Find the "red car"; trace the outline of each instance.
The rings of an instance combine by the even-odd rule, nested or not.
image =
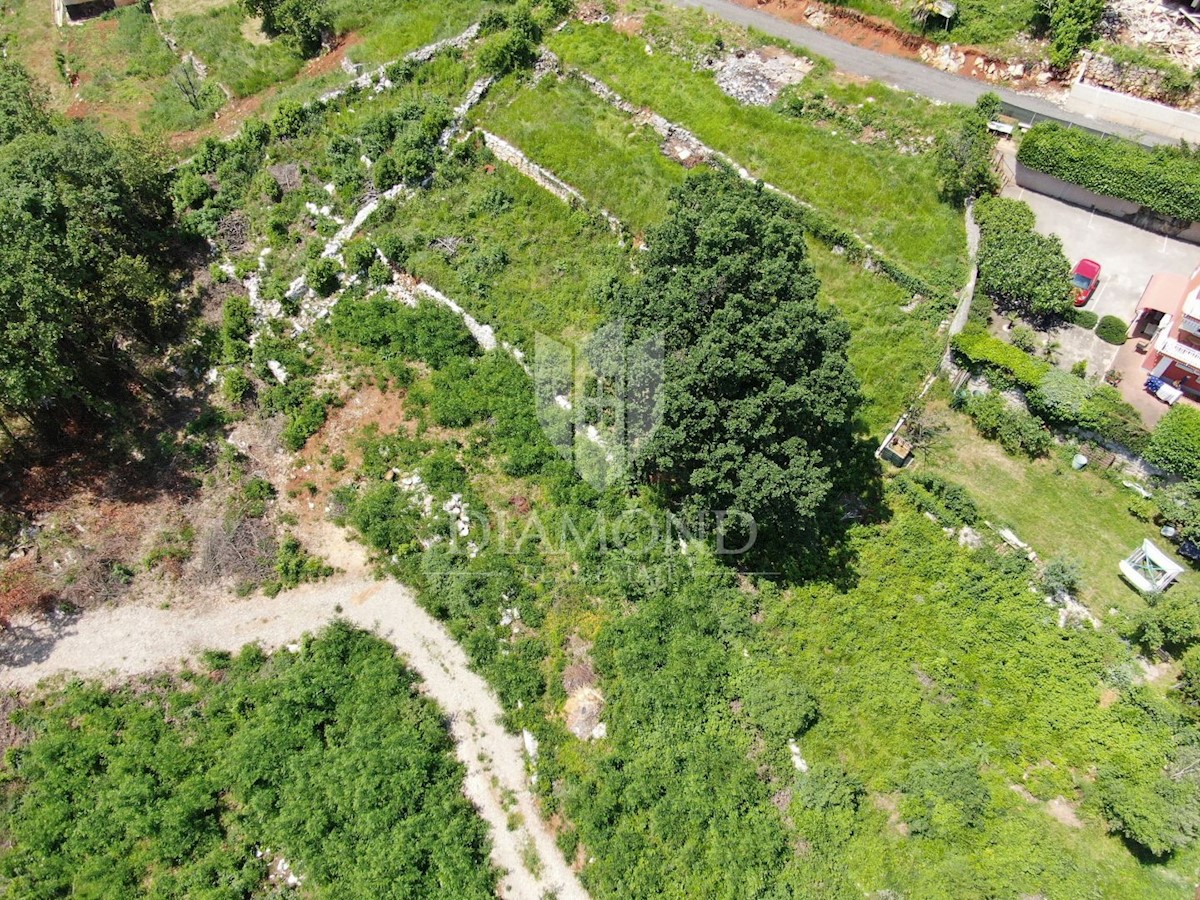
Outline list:
[[[1100,264],[1090,259],[1081,259],[1072,271],[1072,283],[1075,291],[1074,306],[1081,307],[1087,304],[1092,297],[1098,283],[1101,270]]]

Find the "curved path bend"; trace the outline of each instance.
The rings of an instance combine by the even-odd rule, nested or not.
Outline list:
[[[357,577],[341,577],[269,598],[257,597],[169,609],[143,602],[89,611],[66,622],[17,623],[0,641],[0,684],[30,689],[47,677],[80,675],[108,680],[169,668],[205,649],[235,650],[255,640],[268,650],[280,648],[339,616],[390,641],[450,720],[457,756],[467,770],[463,790],[490,827],[493,861],[501,870],[500,897],[536,899],[549,895],[565,900],[588,897],[540,815],[527,781],[523,742],[500,725],[501,706],[486,682],[469,668],[464,651],[438,622],[418,606],[411,591],[397,583]],[[509,830],[510,815],[519,812],[520,826]],[[525,862],[535,855],[540,861],[531,873]]]

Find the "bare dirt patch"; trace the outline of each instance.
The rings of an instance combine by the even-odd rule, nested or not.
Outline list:
[[[1046,803],[1045,808],[1048,814],[1065,826],[1076,829],[1082,829],[1084,824],[1078,815],[1073,805],[1062,796],[1054,798]]]

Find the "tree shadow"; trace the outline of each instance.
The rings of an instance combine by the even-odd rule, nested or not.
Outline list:
[[[39,663],[48,659],[59,640],[74,633],[81,615],[77,609],[43,605],[28,616],[28,620],[17,623],[7,621],[0,632],[0,668],[16,669]]]

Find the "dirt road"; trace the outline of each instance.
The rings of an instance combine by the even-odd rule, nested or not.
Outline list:
[[[527,782],[523,742],[500,726],[501,707],[487,684],[469,668],[465,654],[442,626],[417,605],[411,592],[397,583],[375,581],[359,576],[344,576],[268,599],[263,597],[170,608],[141,603],[90,611],[75,619],[53,623],[18,623],[0,644],[0,684],[30,688],[46,677],[74,673],[108,679],[159,670],[207,648],[234,650],[254,640],[271,650],[298,639],[303,632],[316,630],[339,615],[388,639],[424,681],[429,694],[450,718],[458,757],[468,771],[463,789],[491,828],[493,862],[501,868],[500,896],[507,898],[586,898],[587,894],[567,864],[537,810]],[[519,812],[520,826],[509,830],[510,815]]]

